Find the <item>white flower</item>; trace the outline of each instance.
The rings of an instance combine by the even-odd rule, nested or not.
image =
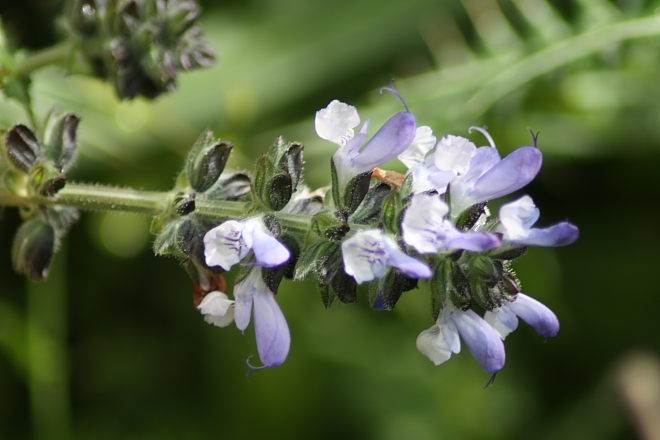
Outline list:
[[[471,352],[478,361],[484,370],[490,373],[495,373],[503,368],[505,361],[505,352],[503,343],[497,331],[472,310],[462,311],[449,302],[446,307],[441,310],[435,325],[421,333],[418,337],[416,343],[420,352],[426,356],[437,365],[444,363],[450,358],[452,353],[459,353],[461,349],[459,334],[463,338]]]
[[[532,228],[538,219],[540,214],[539,210],[529,196],[524,196],[519,199],[504,205],[500,209],[499,216],[501,224],[498,228],[498,231],[503,233],[503,242],[523,246],[541,246],[550,247],[567,245],[576,241],[579,235],[579,231],[577,227],[567,222],[561,222],[547,228]]]
[[[402,231],[404,241],[421,253],[436,253],[460,249],[478,252],[498,247],[501,241],[493,234],[485,232],[465,232],[458,230],[452,222],[444,217],[450,212],[447,204],[436,194],[428,194],[422,193],[413,196],[411,203],[404,215],[402,223]]]
[[[342,250],[345,272],[354,277],[357,283],[361,284],[383,276],[388,266],[396,267],[406,275],[417,278],[430,278],[433,274],[427,263],[409,256],[400,250],[395,240],[385,234],[379,229],[360,231],[342,243]]]
[[[260,218],[252,218],[242,221],[229,220],[210,230],[204,235],[205,257],[207,266],[219,266],[228,271],[234,265],[240,262],[252,250],[259,266],[272,267],[280,265],[289,260],[290,256],[288,249],[273,236],[265,227]]]
[[[322,139],[328,140],[340,146],[346,145],[354,136],[354,128],[358,126],[360,122],[360,118],[355,107],[336,100],[334,100],[325,108],[316,112],[315,125],[317,133]]]

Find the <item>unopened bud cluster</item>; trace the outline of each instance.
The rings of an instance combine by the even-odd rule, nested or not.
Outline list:
[[[209,65],[214,62],[215,53],[201,37],[201,31],[197,24],[200,9],[195,0],[72,0],[67,19],[68,29],[75,43],[75,50],[87,61],[95,75],[106,79],[113,84],[120,98],[133,98],[139,95],[152,98],[175,88],[177,73]]]
[[[73,113],[65,113],[55,108],[46,117],[40,133],[36,133],[25,125],[17,124],[6,133],[3,152],[10,167],[4,174],[4,185],[14,195],[25,199],[52,198],[66,183],[66,173],[74,163],[77,155],[77,129],[80,117]],[[21,215],[25,221],[18,230],[14,240],[12,258],[15,270],[37,280],[42,279],[47,275],[52,258],[58,247],[61,239],[78,217],[77,211],[72,208],[33,203],[21,207]]]

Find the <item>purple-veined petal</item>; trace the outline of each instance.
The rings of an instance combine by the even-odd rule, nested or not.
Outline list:
[[[518,244],[528,246],[555,247],[567,245],[576,241],[579,236],[579,231],[576,226],[568,222],[562,222],[547,228],[531,228],[527,237],[519,240],[514,240],[511,242]]]
[[[205,248],[204,250],[206,263],[209,266],[220,266],[227,271],[245,257],[249,251],[249,246],[247,246],[242,236],[244,225],[240,222],[229,220],[208,231],[205,235],[203,240]]]
[[[288,326],[283,314],[275,299],[274,293],[270,291],[262,281],[254,296],[254,311],[255,331],[259,355],[262,362],[266,367],[274,367],[280,365],[286,360],[290,346],[290,334]]]
[[[378,230],[366,230],[357,233],[342,243],[342,254],[344,265],[344,269],[347,274],[354,277],[357,283],[361,284],[383,276],[386,269],[386,250],[382,248],[381,243],[383,236],[382,231]]]
[[[207,294],[200,303],[197,308],[204,316],[205,321],[220,327],[225,327],[233,322],[234,314],[234,301],[228,299],[227,295],[219,291],[214,291]]]
[[[559,330],[559,322],[556,316],[548,307],[536,300],[524,294],[519,293],[516,300],[506,305],[510,310],[534,328],[539,335],[546,338],[555,336]]]
[[[434,136],[430,127],[426,126],[419,126],[416,130],[414,139],[410,146],[402,153],[398,157],[399,160],[406,165],[409,169],[424,162],[427,154],[435,145],[438,139]]]
[[[290,252],[284,245],[266,231],[263,226],[254,228],[252,235],[253,240],[252,249],[254,252],[256,260],[260,266],[269,267],[278,266],[287,262],[290,258]]]
[[[452,313],[452,318],[456,324],[460,335],[467,345],[473,355],[478,361],[484,370],[489,373],[495,373],[503,368],[505,361],[505,350],[499,333],[482,318],[472,310],[462,311],[457,310]]]
[[[532,147],[523,147],[514,151],[491,168],[476,181],[471,191],[470,196],[473,201],[472,204],[492,200],[509,194],[529,184],[537,176],[542,164],[542,154],[538,148]]]
[[[432,275],[432,271],[426,263],[409,256],[400,250],[393,239],[377,229],[360,231],[342,243],[342,254],[345,272],[354,277],[357,283],[361,284],[383,276],[388,266],[392,266],[397,268],[407,275],[418,278],[428,278]]]
[[[414,114],[407,112],[399,112],[390,118],[378,131],[374,136],[354,159],[355,166],[367,171],[384,164],[394,159],[409,147],[415,137],[416,127],[416,120]]]
[[[518,324],[518,318],[515,313],[513,313],[507,305],[503,305],[485,313],[484,318],[500,335],[503,341],[512,331],[517,330]]]
[[[404,215],[402,223],[402,235],[405,242],[421,253],[436,253],[443,244],[439,242],[438,230],[450,208],[440,199],[438,195],[426,194],[418,194],[413,196],[411,202]]]
[[[426,356],[437,366],[438,366],[447,361],[452,356],[452,351],[444,337],[443,334],[438,325],[435,325],[430,328],[420,333],[416,341],[416,346],[421,353]]]

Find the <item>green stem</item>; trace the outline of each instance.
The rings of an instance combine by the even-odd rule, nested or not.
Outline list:
[[[195,213],[198,215],[215,219],[220,220],[228,218],[240,218],[246,214],[248,204],[244,202],[222,201],[223,202],[200,199],[195,200]]]
[[[73,184],[67,184],[53,199],[40,198],[39,203],[46,204],[62,205],[89,210],[120,211],[130,212],[152,216],[158,215],[165,210],[167,206],[169,193],[165,192],[143,191],[131,189]]]
[[[17,76],[26,76],[39,69],[46,66],[56,64],[60,64],[66,61],[70,53],[71,47],[70,42],[64,42],[59,44],[37,52],[28,55],[18,63],[11,73]]]
[[[9,206],[30,206],[36,204],[65,206],[87,210],[117,211],[130,212],[154,217],[159,215],[167,209],[170,202],[170,193],[91,185],[73,184],[67,184],[55,197],[49,198],[38,196],[24,197],[18,197],[5,188],[0,186],[0,205]],[[249,209],[249,203],[232,201],[219,201],[200,199],[195,200],[195,214],[204,217],[213,219],[220,222],[229,218],[240,218],[246,215]],[[295,234],[305,236],[310,229],[311,217],[291,214],[277,213],[277,217],[285,228]]]
[[[154,216],[158,215],[167,207],[168,193],[162,192],[143,191],[130,189],[74,184],[69,184],[52,198],[48,198],[35,195],[30,197],[20,197],[13,194],[6,187],[0,187],[0,205],[22,207],[36,205],[57,205],[89,210],[122,211]]]

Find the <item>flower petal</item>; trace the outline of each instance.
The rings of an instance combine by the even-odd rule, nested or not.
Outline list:
[[[568,245],[576,241],[579,236],[579,231],[576,226],[568,222],[562,222],[547,228],[531,228],[527,237],[519,240],[514,240],[511,242],[518,244],[528,246],[533,246],[552,247]]]
[[[485,313],[484,318],[500,335],[502,340],[503,340],[513,331],[517,329],[518,325],[518,318],[515,313],[514,314],[507,305],[503,305]]]
[[[470,195],[474,204],[491,200],[507,195],[527,185],[535,178],[539,171],[542,164],[542,154],[538,148],[532,147],[523,147],[514,151],[491,168],[476,181]]]
[[[232,266],[236,264],[249,252],[249,248],[242,238],[243,224],[240,222],[229,220],[208,231],[205,235],[203,241],[205,246],[204,251],[207,266],[219,266],[228,271]]]
[[[515,301],[506,305],[510,310],[534,328],[539,335],[546,338],[555,336],[559,330],[559,323],[557,317],[548,307],[536,300],[524,294],[519,293]]]
[[[283,314],[275,299],[274,295],[262,281],[263,285],[255,292],[254,299],[254,311],[255,331],[259,355],[262,362],[266,367],[274,367],[282,364],[287,358],[290,347],[291,338],[288,326]]]
[[[495,373],[503,368],[505,361],[505,350],[499,333],[482,318],[472,310],[462,311],[457,311],[452,312],[452,318],[456,324],[460,335],[467,345],[473,355],[478,361],[486,372],[491,373]]]
[[[456,249],[461,249],[476,252],[481,252],[499,247],[502,241],[494,234],[485,232],[462,232],[455,230],[456,234],[451,236],[446,243],[446,247],[451,250]],[[454,226],[448,220],[444,224]]]
[[[406,254],[397,248],[391,248],[388,253],[387,265],[395,267],[409,277],[420,278],[432,278],[433,273],[429,265],[425,262],[412,257]]]
[[[443,243],[438,243],[438,230],[450,208],[447,205],[438,195],[426,194],[421,193],[413,196],[411,202],[404,215],[402,223],[402,235],[405,243],[414,248],[421,253],[436,253]]]
[[[409,112],[399,112],[393,116],[384,124],[356,157],[354,160],[355,165],[367,171],[384,164],[394,159],[408,148],[411,144],[415,136],[416,128],[416,120],[414,115]]]
[[[437,145],[434,157],[434,161],[437,168],[441,170],[451,170],[458,174],[464,174],[469,168],[472,157],[476,154],[477,148],[474,144],[464,137],[449,135],[442,138]]]
[[[345,145],[353,136],[355,127],[359,126],[360,119],[355,107],[349,105],[334,99],[327,107],[317,112],[315,120],[315,127],[318,135],[323,139],[328,140],[341,146]]]
[[[421,353],[426,356],[437,366],[447,361],[451,357],[452,352],[438,325],[435,325],[430,328],[420,333],[416,341],[416,346]]]
[[[540,211],[535,205],[530,196],[524,196],[514,201],[501,206],[499,213],[499,218],[505,230],[505,238],[508,240],[514,240],[528,236],[528,231],[536,222],[540,215]]]
[[[398,157],[399,160],[406,165],[409,169],[416,165],[423,163],[428,152],[435,146],[437,139],[434,135],[430,127],[426,126],[419,126],[416,130],[414,139],[410,146],[402,153]]]
[[[261,270],[257,268],[250,271],[250,274],[240,282],[234,286],[235,308],[235,322],[238,329],[242,331],[246,329],[249,324],[251,316],[254,295],[257,289],[264,285],[263,281],[260,274]]]
[[[344,269],[347,274],[353,276],[358,284],[361,284],[383,276],[386,270],[385,257],[386,251],[379,245],[383,235],[380,230],[366,230],[357,233],[342,243],[342,256],[344,264]]]
[[[227,295],[219,291],[214,291],[207,294],[200,303],[197,308],[204,316],[205,321],[220,327],[225,327],[233,322],[234,314],[234,301],[228,299]]]
[[[256,260],[260,266],[269,267],[278,266],[287,262],[290,258],[290,252],[285,246],[269,233],[268,233],[263,226],[254,228],[252,236],[253,242],[252,249],[254,252]]]

